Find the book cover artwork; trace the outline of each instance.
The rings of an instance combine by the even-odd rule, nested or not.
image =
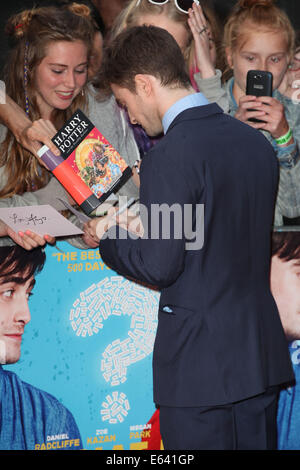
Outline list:
[[[117,151],[106,139],[102,134],[84,114],[81,110],[77,110],[73,115],[54,137],[52,140],[56,146],[60,149],[62,156],[72,168],[75,173],[79,175],[95,196],[103,202],[106,198],[127,180],[132,174],[131,169]]]

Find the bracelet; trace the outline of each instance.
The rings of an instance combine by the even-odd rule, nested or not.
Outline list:
[[[288,143],[291,139],[292,135],[292,130],[289,128],[288,132],[284,135],[277,139],[275,139],[276,144],[279,145],[284,145]]]

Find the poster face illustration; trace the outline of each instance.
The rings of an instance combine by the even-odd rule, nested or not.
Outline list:
[[[21,359],[15,364],[5,365],[5,369],[16,373],[20,379],[53,395],[72,413],[80,432],[83,448],[89,450],[146,449],[151,432],[149,421],[155,411],[152,384],[152,353],[157,324],[159,293],[127,280],[108,268],[101,259],[98,250],[79,250],[64,242],[58,242],[59,251],[54,247],[46,246],[46,262],[42,272],[36,276],[36,283],[30,303],[31,320],[28,324],[23,338]],[[47,436],[48,442],[38,443],[39,449],[53,449],[68,436]]]

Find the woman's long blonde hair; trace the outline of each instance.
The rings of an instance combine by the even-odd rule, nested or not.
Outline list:
[[[40,112],[35,97],[35,77],[36,69],[46,55],[46,50],[49,43],[57,41],[74,41],[79,40],[86,44],[89,58],[91,51],[95,29],[90,16],[90,11],[88,7],[74,3],[65,7],[44,7],[24,11],[10,18],[7,24],[6,31],[14,43],[6,66],[5,73],[6,92],[20,107],[26,111],[31,121],[41,118]],[[44,187],[49,180],[49,172],[39,165],[38,161],[17,142],[12,132],[8,130],[6,137],[0,148],[0,165],[5,167],[5,172],[7,180],[5,186],[0,192],[0,197],[9,197],[15,194],[22,194],[27,191],[32,191]],[[65,110],[54,110],[51,121],[58,130],[79,106],[83,111],[86,107],[86,97],[80,93],[73,101],[70,107]]]

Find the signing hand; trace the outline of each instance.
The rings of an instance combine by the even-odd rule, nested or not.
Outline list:
[[[87,245],[92,248],[96,248],[98,246],[101,239],[109,228],[117,224],[124,229],[138,237],[142,237],[144,232],[142,224],[139,216],[129,210],[124,211],[120,215],[116,216],[116,212],[118,208],[112,207],[108,212],[107,216],[98,218],[94,218],[84,225],[84,232],[83,239]]]
[[[84,225],[84,235],[82,236],[83,240],[89,247],[94,248],[98,247],[100,241],[103,236],[111,226],[116,225],[117,221],[114,215],[117,210],[115,207],[111,207],[108,211],[107,215],[103,217],[96,217],[92,219]]]

